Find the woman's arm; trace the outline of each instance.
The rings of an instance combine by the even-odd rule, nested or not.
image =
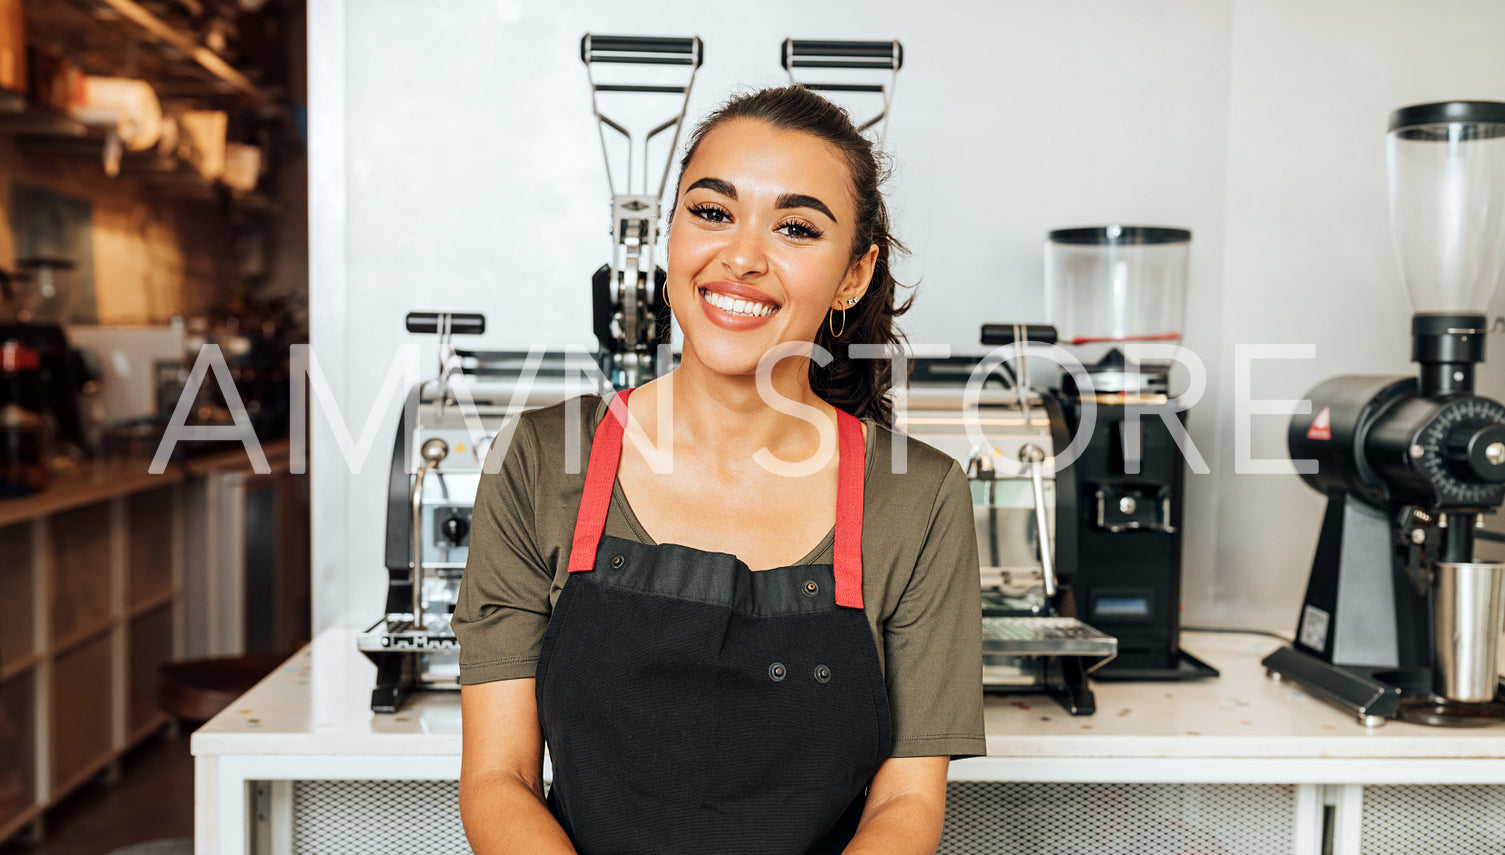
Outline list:
[[[459,791],[461,815],[467,837],[475,855],[503,855],[510,852],[531,855],[573,855],[575,850],[544,802],[542,774],[543,741],[538,722],[534,679],[514,679],[462,686],[462,763]]]
[[[893,757],[883,763],[869,786],[867,801],[855,836],[844,850],[844,855],[934,855],[940,842],[945,812],[946,780],[949,757]]]

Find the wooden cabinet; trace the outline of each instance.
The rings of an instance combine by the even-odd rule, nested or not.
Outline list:
[[[183,658],[292,650],[309,637],[308,478],[288,474],[289,444],[284,441],[263,446],[274,472],[255,474],[241,450],[198,458],[153,477],[142,462],[91,465],[27,499],[0,501],[0,603],[8,609],[0,622],[0,844],[42,816],[43,811],[94,776],[113,769],[120,756],[167,723],[157,701],[159,665]]]
[[[96,775],[112,770],[121,755],[167,723],[156,702],[157,666],[182,655],[183,521],[181,473],[148,476],[141,465],[130,468],[95,467],[73,479],[65,478],[35,498],[0,503],[0,600],[8,609],[0,625],[0,842],[40,819],[44,810]]]

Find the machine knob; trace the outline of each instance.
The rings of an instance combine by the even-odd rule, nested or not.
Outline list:
[[[447,443],[441,438],[431,438],[423,443],[420,449],[420,455],[424,461],[438,463],[446,458],[449,450]]]
[[[1447,457],[1462,475],[1486,482],[1494,483],[1505,482],[1505,425],[1492,424],[1480,427],[1466,428],[1458,430],[1449,435],[1446,444]]]
[[[450,516],[441,523],[441,534],[452,546],[459,546],[463,544],[468,533],[469,525],[464,519],[458,516]]]

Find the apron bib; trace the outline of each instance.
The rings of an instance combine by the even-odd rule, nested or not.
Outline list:
[[[620,453],[628,392],[623,391],[595,432],[565,585],[545,631],[536,677],[536,700],[554,771],[548,806],[582,855],[773,855],[841,852],[856,830],[869,781],[891,752],[891,721],[882,671],[862,607],[860,550],[865,449],[859,421],[845,412],[838,412],[840,458],[834,563],[751,571],[734,556],[671,544],[649,545],[603,535]]]

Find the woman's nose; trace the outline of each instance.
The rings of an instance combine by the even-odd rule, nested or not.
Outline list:
[[[734,278],[741,279],[766,272],[767,260],[765,248],[760,230],[752,227],[739,228],[728,238],[728,242],[723,251],[723,260]]]

